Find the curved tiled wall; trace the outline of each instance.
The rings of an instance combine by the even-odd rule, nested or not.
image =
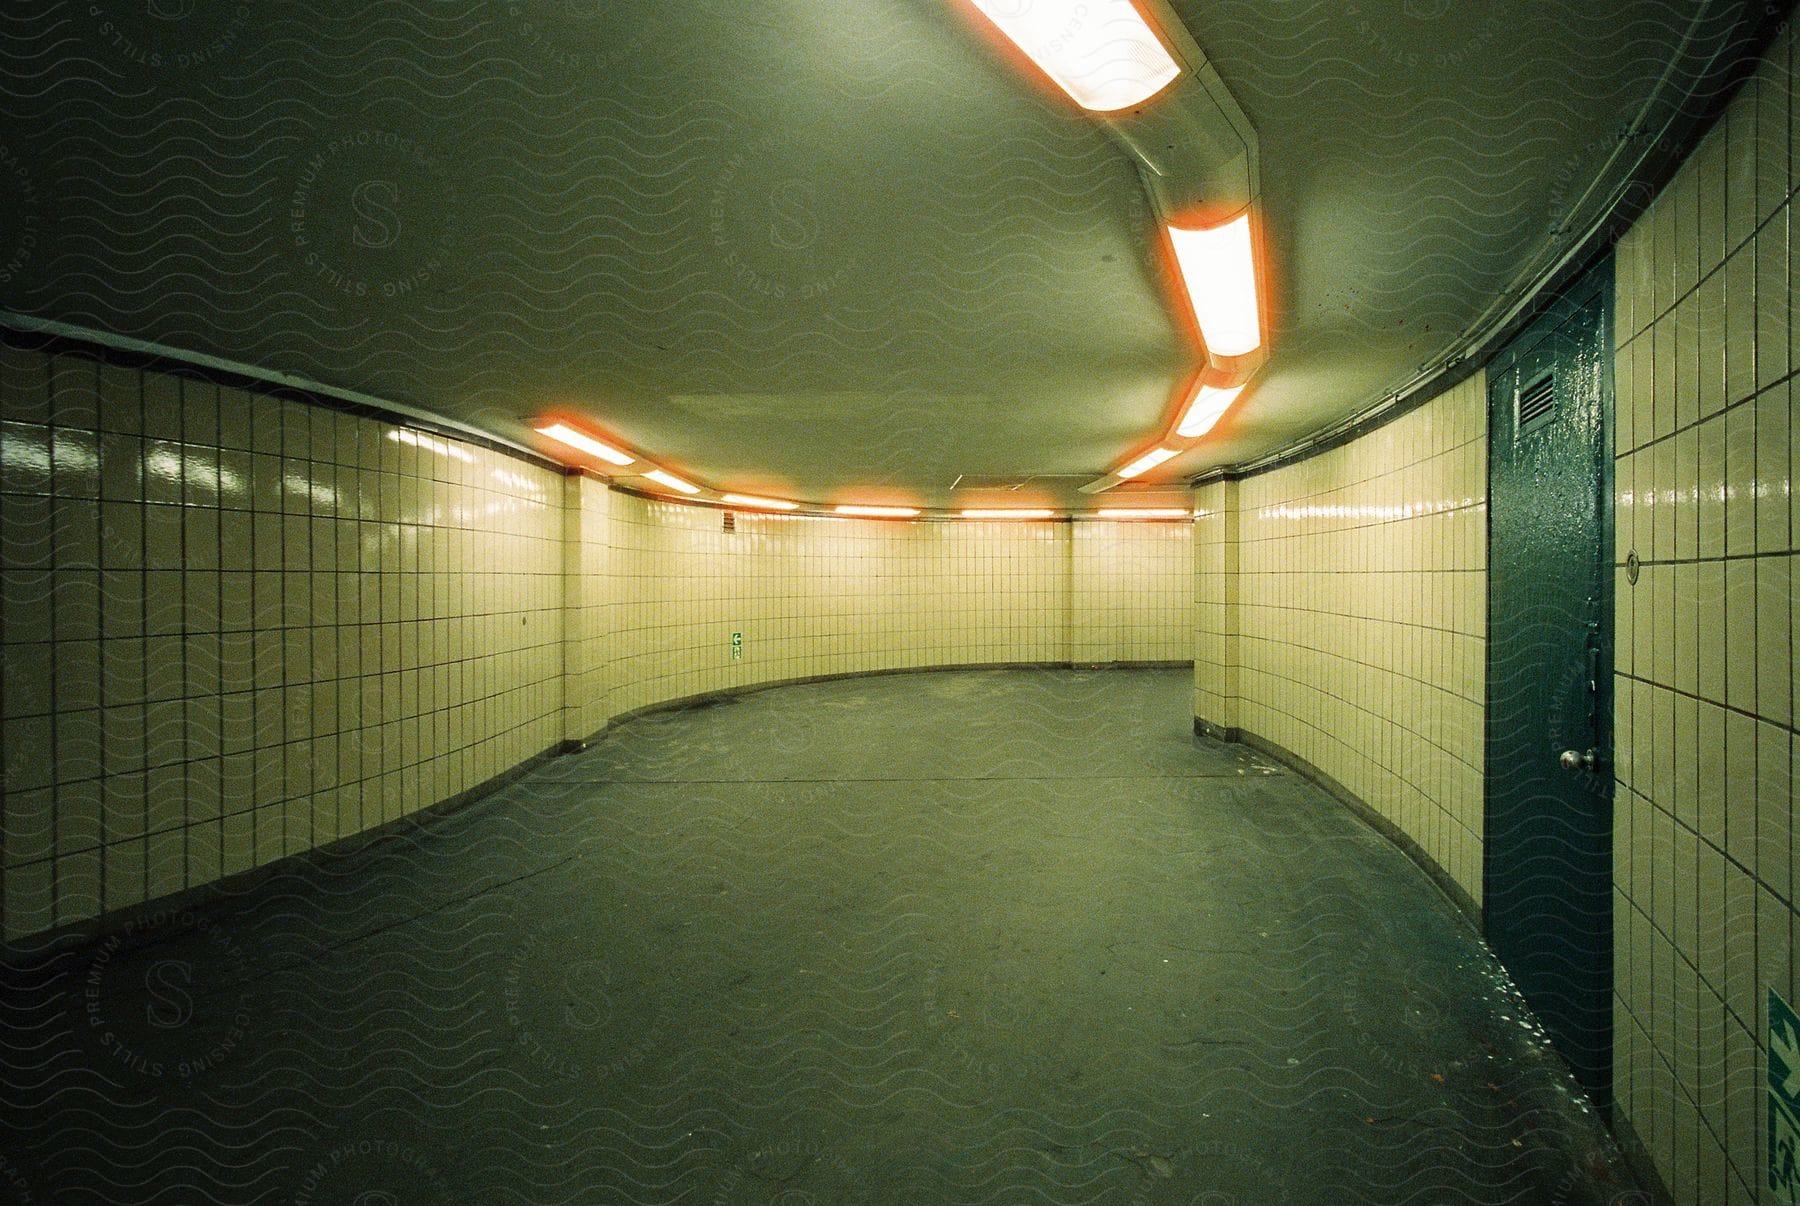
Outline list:
[[[727,533],[722,510],[643,498],[442,434],[184,375],[111,363],[62,344],[54,351],[0,343],[0,641],[4,776],[0,925],[12,940],[102,917],[381,827],[482,785],[627,713],[698,695],[817,676],[948,665],[1188,660],[1192,647],[1192,529],[1187,523],[901,523],[738,514]],[[731,632],[744,634],[742,659],[731,657]]]
[[[1479,374],[1389,424],[1329,452],[1239,481],[1217,481],[1197,490],[1197,622],[1195,714],[1203,723],[1269,744],[1330,779],[1394,826],[1476,905],[1481,898],[1486,602],[1486,430],[1484,378]]]
[[[1800,998],[1800,912],[1795,909],[1796,654],[1797,502],[1800,308],[1793,301],[1800,247],[1792,215],[1800,177],[1800,91],[1791,33],[1785,28],[1695,151],[1616,246],[1614,481],[1613,1129],[1677,1202],[1752,1201],[1771,1184],[1771,997]],[[1201,721],[1275,746],[1361,798],[1480,903],[1485,543],[1483,385],[1478,378],[1340,449],[1252,478],[1208,484],[1197,493],[1195,713]]]
[[[1795,650],[1797,546],[1796,368],[1794,195],[1800,182],[1792,125],[1800,110],[1790,34],[1785,31],[1687,163],[1618,245],[1616,269],[1615,578],[1614,1052],[1615,1124],[1626,1124],[1678,1202],[1747,1201],[1768,1192],[1780,1152],[1770,1153],[1769,992],[1800,998],[1800,926],[1794,903]],[[1635,583],[1626,563],[1634,552],[1641,564]]]
[[[71,355],[0,346],[0,641],[4,641],[4,928],[9,938],[84,921],[369,830],[475,787],[560,740],[562,625],[558,474],[505,455],[301,402]]]
[[[733,531],[724,531],[721,511],[607,490],[590,479],[581,479],[583,523],[595,534],[592,556],[608,598],[586,639],[609,705],[606,716],[589,710],[582,721],[592,733],[608,718],[697,695],[812,677],[926,667],[1029,663],[1184,662],[1192,658],[1191,529],[1188,524],[1018,522],[919,523],[735,514]],[[742,659],[730,657],[732,632],[743,633]]]

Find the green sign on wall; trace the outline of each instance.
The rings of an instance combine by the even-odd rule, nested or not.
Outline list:
[[[1774,989],[1770,989],[1768,1004],[1768,1082],[1769,1122],[1768,1126],[1769,1184],[1777,1202],[1800,1205],[1800,1018]]]
[[[743,635],[741,631],[734,631],[731,635],[731,657],[733,661],[741,660],[743,649]]]

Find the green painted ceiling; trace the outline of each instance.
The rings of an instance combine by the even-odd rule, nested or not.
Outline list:
[[[0,307],[301,375],[435,412],[525,442],[527,417],[563,406],[710,485],[822,498],[892,494],[945,504],[959,476],[1065,494],[1156,434],[1198,358],[1173,316],[1150,210],[1126,153],[1059,95],[1020,75],[977,34],[962,0],[478,0],[410,1],[63,0],[0,14],[5,100],[0,127],[0,184],[14,199],[0,225]],[[1445,346],[1533,256],[1656,84],[1696,9],[1693,1],[1173,0],[1259,132],[1275,304],[1273,359],[1256,391],[1210,443],[1163,476],[1256,455],[1362,407]]]

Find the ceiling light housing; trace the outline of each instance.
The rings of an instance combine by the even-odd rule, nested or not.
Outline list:
[[[731,493],[721,495],[721,501],[746,508],[783,511],[794,511],[801,507],[797,502]]]
[[[562,422],[552,422],[535,427],[539,434],[573,448],[595,458],[623,467],[635,463],[635,458],[597,439]]]
[[[1259,194],[1258,135],[1201,47],[1193,39],[1181,14],[1166,0],[1132,0],[1183,70],[1181,74],[1149,102],[1095,116],[1138,160],[1146,189],[1160,214],[1184,214],[1201,205],[1228,214],[1250,203]],[[1036,0],[1011,0],[1015,5]]]
[[[914,518],[920,515],[920,511],[914,508],[895,506],[880,506],[850,504],[837,506],[834,511],[839,515],[869,518]]]
[[[686,495],[697,495],[702,491],[699,487],[661,469],[651,469],[641,475],[647,479]]]
[[[1247,386],[1242,385],[1226,388],[1221,388],[1209,385],[1201,385],[1192,403],[1177,428],[1177,436],[1189,439],[1198,439],[1207,435],[1236,401]]]
[[[971,520],[1043,520],[1055,518],[1055,510],[1045,509],[965,509],[959,512],[960,518]]]
[[[972,0],[985,16],[1078,104],[1089,111],[1105,113],[1131,108],[1152,99],[1182,74],[1182,68],[1132,0]]]
[[[1214,370],[1230,379],[1241,381],[1256,367],[1264,343],[1251,213],[1247,210],[1217,225],[1198,227],[1170,224],[1167,229],[1182,280]]]
[[[1119,471],[1117,475],[1121,480],[1130,480],[1141,476],[1150,470],[1178,456],[1179,450],[1165,447],[1159,447],[1146,454]]]

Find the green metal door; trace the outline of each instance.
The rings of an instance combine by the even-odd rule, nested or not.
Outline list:
[[[1611,639],[1610,563],[1611,258],[1565,293],[1502,353],[1490,367],[1490,564],[1484,916],[1487,938],[1601,1113],[1610,1110],[1612,951],[1610,709]]]

